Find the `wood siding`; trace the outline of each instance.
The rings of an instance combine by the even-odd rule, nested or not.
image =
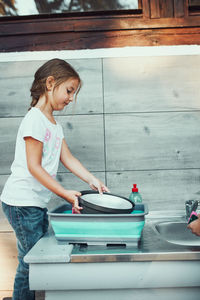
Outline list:
[[[48,50],[64,50],[81,49],[108,48],[130,46],[180,45],[189,44],[200,44],[200,12],[190,14],[188,4],[188,0],[143,0],[141,3],[142,10],[134,11],[127,11],[82,13],[72,13],[56,15],[17,17],[8,17],[0,18],[0,52],[19,51]]]

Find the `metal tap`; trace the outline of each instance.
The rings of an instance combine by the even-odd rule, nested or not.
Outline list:
[[[197,210],[197,208],[200,202],[197,200],[189,200],[185,201],[186,217],[187,221],[188,220],[192,212]]]

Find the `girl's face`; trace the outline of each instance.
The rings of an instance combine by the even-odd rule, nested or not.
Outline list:
[[[66,81],[62,83],[54,89],[52,91],[51,103],[53,110],[61,110],[71,102],[72,102],[75,94],[80,84],[78,79],[75,78],[71,78]]]

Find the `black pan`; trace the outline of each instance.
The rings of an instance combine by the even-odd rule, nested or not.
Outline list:
[[[82,194],[79,198],[79,205],[84,208],[81,211],[81,213],[86,214],[128,214],[132,212],[134,207],[134,203],[133,203],[128,199],[124,197],[117,195],[109,193],[103,193],[102,196],[99,192],[90,190],[88,191],[81,191],[81,195]]]

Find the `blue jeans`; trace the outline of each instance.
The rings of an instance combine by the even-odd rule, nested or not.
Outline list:
[[[2,207],[5,214],[9,222],[13,228],[15,232],[17,240],[18,256],[18,260],[19,262],[15,278],[13,296],[13,300],[35,300],[35,292],[29,290],[29,265],[24,262],[23,258],[42,236],[47,232],[48,228],[48,221],[47,210],[45,207],[44,209],[37,207],[23,207],[11,206],[6,204],[2,202]]]

